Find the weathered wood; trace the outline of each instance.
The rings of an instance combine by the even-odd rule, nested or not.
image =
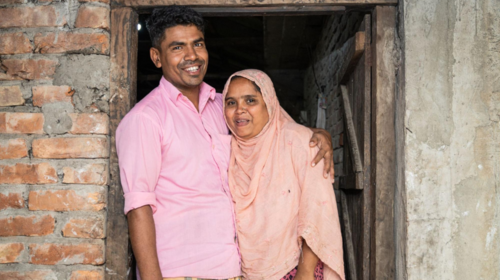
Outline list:
[[[131,261],[127,221],[123,212],[124,206],[123,192],[120,183],[118,161],[115,144],[115,133],[120,121],[135,103],[136,93],[136,82],[138,38],[136,27],[138,20],[138,14],[131,8],[120,8],[111,10],[111,30],[110,73],[110,127],[111,137],[110,174],[108,198],[107,217],[106,264],[105,279],[130,279],[129,272],[134,273],[129,267]]]
[[[348,136],[349,146],[351,150],[353,157],[353,166],[354,172],[358,173],[363,171],[363,168],[361,160],[359,148],[355,129],[351,109],[347,88],[345,85],[341,85],[341,91],[343,103],[344,112],[344,116],[346,121]]]
[[[395,7],[376,7],[373,14],[372,32],[373,36],[372,52],[373,56],[372,79],[372,177],[374,184],[374,222],[372,232],[374,243],[372,247],[372,279],[395,279],[394,206],[396,168],[395,117],[395,80],[396,76],[394,50],[394,45],[396,21]]]
[[[241,16],[297,16],[320,15],[328,15],[339,12],[345,12],[345,6],[287,6],[269,7],[253,6],[251,7],[194,7],[194,9],[204,15],[214,17]]]
[[[234,1],[220,0],[113,0],[111,5],[138,7],[150,7],[172,5],[204,6],[234,7],[257,6],[267,6],[292,5],[296,6],[323,5],[337,5],[360,6],[366,7],[368,5],[396,5],[398,0],[304,0],[300,1],[292,0],[238,0]]]
[[[341,189],[351,189],[346,195],[347,206],[350,219],[353,238],[353,243],[356,261],[357,276],[359,280],[372,280],[370,271],[371,245],[371,228],[373,217],[372,201],[371,162],[371,145],[370,141],[371,133],[371,40],[371,19],[370,15],[365,15],[362,23],[357,32],[365,32],[364,51],[357,62],[353,64],[353,69],[346,74],[342,79],[345,83],[346,89],[342,98],[346,97],[348,101],[344,106],[349,106],[352,114],[352,121],[355,133],[347,136],[357,141],[362,171],[357,173],[353,168],[354,152],[344,152],[344,164],[348,166],[345,170],[345,177],[341,177]],[[346,48],[350,45],[345,44],[343,51],[351,54],[351,58],[355,52],[355,38],[350,43],[352,47],[350,53]],[[344,147],[351,145],[352,140],[344,142]],[[344,61],[344,65],[348,65],[350,60]],[[362,188],[362,190],[355,190],[354,188]],[[354,150],[349,147],[349,151]]]
[[[355,36],[347,41],[342,48],[345,52],[345,57],[338,73],[339,81],[343,84],[347,83],[348,79],[358,64],[359,60],[364,52],[365,48],[365,36],[366,38],[365,32],[357,32]]]
[[[354,250],[353,241],[352,228],[349,215],[348,214],[348,208],[346,198],[344,191],[340,191],[341,212],[343,220],[344,228],[344,239],[347,256],[346,262],[348,266],[349,276],[348,274],[350,280],[358,280],[357,275],[356,262]]]

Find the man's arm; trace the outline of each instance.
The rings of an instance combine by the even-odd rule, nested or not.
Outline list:
[[[333,149],[332,140],[331,136],[329,132],[323,129],[314,128],[310,128],[314,133],[310,141],[310,147],[318,146],[320,150],[315,157],[311,164],[314,166],[322,159],[324,159],[324,170],[323,174],[326,179],[329,173],[331,177],[334,181],[334,174]]]
[[[132,210],[127,214],[130,238],[132,247],[140,274],[142,280],[162,280],[162,274],[159,265],[156,247],[156,236],[152,210],[150,206],[148,205]]]

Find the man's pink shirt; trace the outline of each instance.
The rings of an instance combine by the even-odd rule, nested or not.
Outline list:
[[[240,258],[235,237],[234,215],[233,204],[227,181],[227,174],[230,151],[230,137],[223,117],[222,96],[216,93],[215,89],[204,83],[200,87],[199,113],[193,104],[170,83],[162,78],[159,85],[133,108],[121,121],[116,134],[116,144],[119,161],[121,180],[125,198],[125,213],[137,208],[147,205],[151,206],[156,229],[157,252],[163,277],[194,277],[220,279],[240,276]]]

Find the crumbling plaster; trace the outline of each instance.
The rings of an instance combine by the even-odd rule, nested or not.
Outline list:
[[[407,263],[408,279],[457,279],[500,279],[500,244],[499,240],[500,212],[500,8],[498,0],[477,0],[473,1],[453,0],[442,1],[428,0],[403,0],[404,36],[406,129],[405,152],[405,170],[407,209]]]

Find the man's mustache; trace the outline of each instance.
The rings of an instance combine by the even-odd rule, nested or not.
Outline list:
[[[204,65],[205,63],[205,61],[200,59],[196,59],[196,60],[183,63],[179,64],[179,66],[177,67],[181,68],[188,67],[192,65],[198,64],[200,65]]]

